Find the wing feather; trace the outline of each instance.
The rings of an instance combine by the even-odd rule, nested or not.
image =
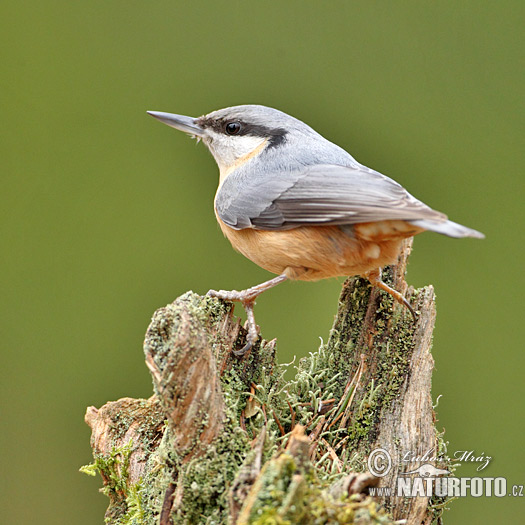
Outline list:
[[[360,165],[354,167],[325,164],[304,167],[293,171],[277,173],[261,173],[255,174],[241,171],[232,173],[224,182],[216,196],[216,208],[220,218],[229,226],[236,229],[251,228],[266,230],[278,230],[289,229],[304,225],[352,224],[385,220],[421,220],[446,221],[445,215],[432,209],[412,196],[400,185],[391,179],[375,171]]]

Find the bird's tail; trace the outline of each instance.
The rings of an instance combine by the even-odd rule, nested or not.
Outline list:
[[[422,219],[420,220],[415,220],[407,221],[414,225],[434,232],[456,238],[471,237],[480,239],[485,238],[484,234],[480,232],[449,220],[442,222]]]

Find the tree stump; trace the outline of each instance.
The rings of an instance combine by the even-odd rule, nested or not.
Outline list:
[[[435,314],[433,286],[417,290],[407,287],[404,277],[412,240],[406,242],[397,264],[384,270],[383,280],[404,294],[418,313],[415,323],[408,310],[360,277],[350,278],[344,283],[335,321],[327,342],[299,361],[294,379],[285,381],[284,372],[291,366],[276,363],[276,341],[261,339],[241,358],[231,352],[245,345],[246,331],[233,315],[233,304],[188,292],[155,313],[144,339],[145,360],[153,379],[154,395],[147,400],[126,398],[87,410],[86,421],[92,430],[93,463],[81,469],[90,475],[100,471],[104,485],[102,490],[110,499],[105,521],[114,524],[236,524],[431,523],[438,520],[445,501],[423,496],[409,498],[396,495],[371,496],[380,487],[394,487],[398,474],[410,471],[414,464],[406,461],[407,451],[418,457],[431,450],[438,461],[428,461],[436,467],[447,468],[444,443],[437,432],[430,391],[433,362],[430,350]],[[369,472],[368,460],[377,448],[390,453],[391,469],[383,462],[374,462],[374,475]]]

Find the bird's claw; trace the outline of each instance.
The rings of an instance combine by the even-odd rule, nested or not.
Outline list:
[[[251,349],[259,337],[257,324],[255,323],[254,312],[254,307],[255,303],[254,299],[249,301],[242,301],[243,306],[245,309],[247,315],[247,319],[246,323],[248,331],[246,339],[247,341],[242,349],[233,351],[234,355],[240,356],[244,355],[247,351]]]
[[[274,278],[259,285],[240,291],[234,290],[230,291],[220,290],[208,290],[207,296],[221,299],[227,301],[237,301],[242,303],[247,315],[247,327],[248,331],[244,347],[239,350],[231,351],[237,356],[241,356],[251,349],[258,339],[258,328],[255,322],[254,313],[254,307],[256,298],[263,292],[288,279],[285,273]]]
[[[250,289],[241,291],[233,290],[229,291],[223,290],[209,290],[206,295],[212,297],[220,299],[226,301],[235,302],[248,303],[254,303],[256,298],[258,294],[252,293]]]

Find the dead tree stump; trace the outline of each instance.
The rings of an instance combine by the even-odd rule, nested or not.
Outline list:
[[[417,290],[407,287],[404,278],[411,242],[407,241],[397,265],[385,269],[384,280],[405,294],[418,314],[416,323],[406,309],[361,278],[349,278],[344,284],[335,321],[327,342],[299,362],[294,380],[283,379],[287,366],[275,362],[276,341],[261,340],[241,358],[231,352],[245,345],[246,331],[233,315],[233,305],[189,292],[155,313],[144,340],[145,361],[153,377],[154,395],[148,400],[123,399],[87,409],[86,420],[92,430],[93,463],[81,469],[86,473],[100,472],[109,504],[105,521],[114,524],[230,524],[391,523],[428,524],[439,519],[444,502],[426,497],[370,496],[376,487],[394,487],[398,475],[415,467],[404,459],[407,451],[419,456],[433,450],[435,456],[445,457],[444,445],[436,429],[430,389],[433,361],[430,350],[435,314],[433,286]],[[391,459],[390,471],[376,472],[388,464],[375,461],[375,476],[368,472],[368,460],[375,449],[387,450]],[[446,468],[447,464],[432,462],[435,467]]]

